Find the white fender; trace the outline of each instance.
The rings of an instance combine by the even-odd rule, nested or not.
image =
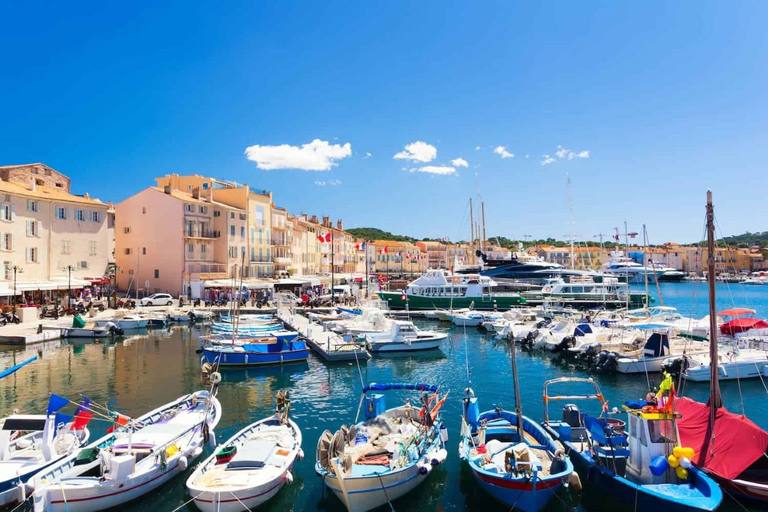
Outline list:
[[[212,450],[215,449],[217,445],[215,432],[211,429],[209,432],[209,438],[208,445]]]
[[[305,455],[303,449],[300,448],[297,453],[297,458],[299,461],[303,460],[303,459]]]
[[[178,463],[178,467],[180,471],[184,471],[187,469],[188,465],[188,461],[187,457],[183,456],[181,456]]]
[[[439,450],[432,455],[431,464],[434,466],[438,465],[445,461],[447,457],[447,450],[443,448]]]
[[[419,469],[419,473],[423,475],[427,475],[431,472],[432,466],[430,463],[426,462],[422,462],[418,465]]]
[[[292,475],[291,471],[287,471],[285,474],[285,481],[288,485],[289,484],[293,483],[294,479],[293,475]]]

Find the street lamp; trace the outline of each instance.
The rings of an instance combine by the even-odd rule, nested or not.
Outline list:
[[[112,284],[112,289],[110,292],[108,299],[108,303],[111,302],[112,304],[111,308],[117,309],[116,281],[117,273],[123,269],[119,266],[115,265],[114,264],[113,269],[111,276]]]
[[[68,300],[67,307],[71,307],[72,303],[71,278],[71,272],[77,268],[71,265],[67,265],[67,266],[62,269],[68,271]]]
[[[24,269],[16,265],[12,266],[13,274],[13,298],[12,302],[13,308],[15,311],[16,302],[17,284],[16,286],[17,280],[17,273],[24,273]]]

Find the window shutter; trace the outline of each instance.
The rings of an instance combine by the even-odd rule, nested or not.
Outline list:
[[[27,248],[26,253],[26,261],[27,263],[31,262],[31,248]]]
[[[15,220],[15,205],[11,205],[11,216],[10,220],[12,221]]]
[[[37,227],[36,233],[38,237],[40,237],[42,232],[41,229],[41,223],[40,221],[36,221]]]
[[[26,230],[26,232],[27,236],[31,236],[32,232],[32,223],[35,221],[27,221]]]
[[[13,233],[10,233],[9,236],[9,250],[13,250],[14,248],[14,237]]]
[[[36,201],[36,211],[38,211],[38,213],[41,209],[41,205],[40,201]]]

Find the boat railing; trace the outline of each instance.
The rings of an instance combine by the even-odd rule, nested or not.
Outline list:
[[[555,379],[547,380],[544,384],[543,400],[544,408],[544,419],[547,424],[549,421],[549,416],[548,409],[550,401],[579,400],[598,400],[602,404],[606,402],[604,396],[600,390],[598,384],[591,378],[569,377],[563,377]],[[570,395],[549,395],[549,387],[555,385],[567,383],[571,384],[578,383],[591,384],[595,390],[594,394],[590,393]]]

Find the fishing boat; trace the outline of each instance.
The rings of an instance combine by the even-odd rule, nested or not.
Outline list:
[[[512,340],[512,363],[515,394],[515,412],[504,410],[499,407],[480,413],[478,400],[471,388],[467,388],[463,403],[462,436],[459,447],[459,455],[469,466],[477,482],[487,493],[506,505],[525,512],[535,512],[547,505],[557,491],[573,472],[573,464],[558,451],[558,447],[537,423],[522,414],[522,410],[515,355],[516,342]]]
[[[430,310],[441,309],[470,308],[478,310],[506,310],[526,303],[526,299],[518,293],[510,292],[496,292],[491,289],[498,284],[489,277],[476,274],[453,274],[446,270],[432,269],[408,284],[403,291],[381,291],[377,293],[382,300],[386,301],[390,309]]]
[[[202,454],[204,445],[221,418],[221,404],[210,391],[202,390],[181,397],[134,420],[118,415],[112,432],[35,476],[34,512],[93,512],[123,505],[156,489],[176,475],[185,471],[191,462]],[[100,409],[89,407],[96,414]],[[105,410],[102,415],[111,414]]]
[[[276,341],[291,342],[298,339],[299,333],[295,331],[282,330],[260,333],[238,333],[234,340],[231,334],[214,333],[209,335],[199,336],[199,346],[202,348],[207,345],[244,345],[242,344],[264,341]]]
[[[256,338],[247,343],[239,344],[235,343],[215,345],[207,345],[202,348],[203,362],[221,366],[255,366],[275,364],[281,364],[306,361],[310,352],[304,340],[286,341],[278,340],[274,338],[266,338],[260,339]]]
[[[213,455],[200,464],[187,480],[186,485],[195,505],[203,512],[236,512],[253,509],[263,504],[276,495],[283,486],[293,482],[292,468],[295,461],[303,458],[301,431],[296,423],[289,418],[290,398],[288,393],[278,392],[276,414],[248,425],[216,449]]]
[[[149,319],[141,315],[126,315],[124,316],[115,318],[111,320],[97,320],[94,324],[98,327],[103,327],[110,322],[125,330],[146,328],[149,323]]]
[[[698,455],[695,461],[710,476],[715,479],[728,494],[738,499],[747,498],[765,509],[768,504],[768,432],[760,428],[745,415],[729,412],[724,406],[720,390],[719,381],[722,377],[719,367],[718,343],[711,343],[710,348],[710,391],[708,400],[704,403],[695,401],[687,397],[681,397],[675,400],[676,410],[682,415],[678,421],[680,436],[683,443],[693,448]],[[715,308],[716,301],[715,262],[711,256],[708,260],[710,322],[712,333],[717,331]],[[711,191],[707,192],[707,214],[708,254],[714,254],[714,212]]]
[[[545,381],[543,398],[545,413],[543,425],[548,434],[563,445],[575,468],[585,482],[623,504],[636,510],[671,511],[714,511],[722,502],[722,492],[715,482],[702,471],[694,466],[669,469],[669,461],[680,464],[676,455],[681,447],[676,424],[677,415],[672,411],[641,402],[626,406],[629,424],[628,432],[625,421],[602,417],[608,408],[603,395],[595,381],[591,379],[567,377]],[[597,416],[582,412],[574,402],[580,400],[596,401],[601,414]],[[564,403],[561,421],[550,417],[549,407],[550,402]],[[555,386],[564,386],[568,394],[564,396],[550,393]],[[579,394],[579,388],[589,387],[587,393]]]
[[[70,401],[51,394],[46,415],[13,414],[1,420],[0,435],[0,507],[26,500],[33,490],[33,478],[36,474],[77,450],[88,441],[89,432],[86,427],[87,421],[77,420],[55,413]],[[16,366],[16,371],[31,360]]]
[[[413,324],[413,322],[401,320],[389,320],[390,331],[383,333],[376,333],[366,334],[364,338],[369,351],[374,352],[395,352],[425,350],[439,348],[443,340],[447,338],[447,334],[433,331],[421,330]]]
[[[446,398],[438,399],[438,386],[425,384],[393,383],[372,383],[364,387],[354,425],[348,429],[344,426],[334,434],[327,430],[322,433],[317,445],[315,471],[350,512],[364,512],[392,502],[405,495],[426,480],[433,468],[443,462],[448,455],[443,445],[447,440],[447,430],[440,419],[439,410]],[[403,405],[387,410],[383,390],[413,390],[427,393],[421,397],[421,407],[415,407],[408,401]],[[361,410],[364,414],[362,422],[358,422]]]
[[[532,302],[559,302],[583,308],[604,308],[613,309],[627,307],[640,307],[645,305],[647,300],[653,301],[643,293],[635,293],[631,292],[627,283],[619,282],[616,278],[606,277],[600,282],[596,282],[590,279],[585,279],[567,282],[559,278],[548,279],[540,292],[525,292],[525,298]]]

